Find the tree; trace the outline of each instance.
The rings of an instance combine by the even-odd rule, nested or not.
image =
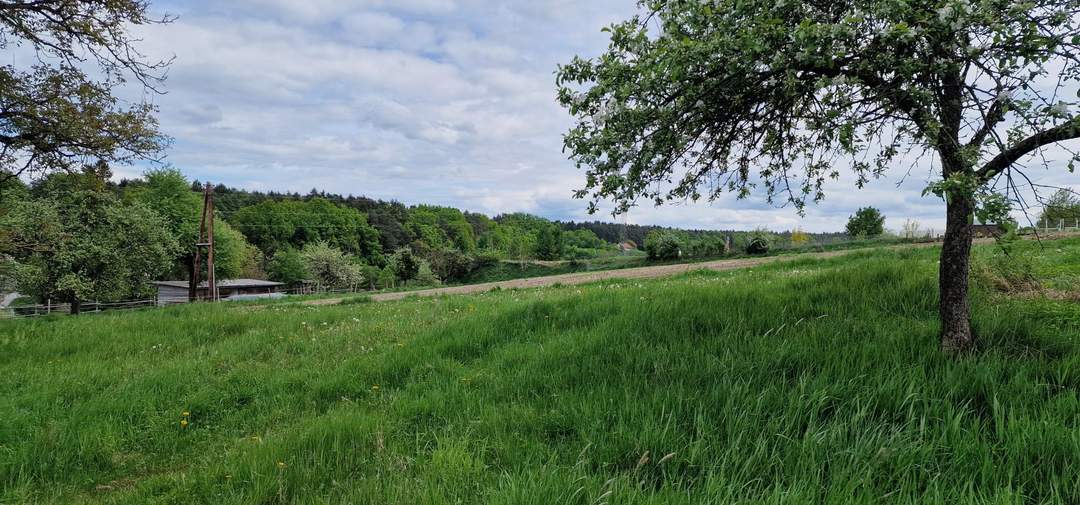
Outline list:
[[[1045,227],[1057,227],[1063,220],[1066,226],[1075,226],[1076,221],[1080,218],[1080,196],[1076,193],[1066,189],[1058,189],[1046,202],[1039,221]]]
[[[269,262],[267,270],[271,280],[283,283],[291,287],[297,286],[311,277],[305,265],[304,259],[298,250],[291,248],[285,248],[276,252]]]
[[[175,251],[175,243],[163,219],[152,210],[140,203],[122,204],[111,193],[92,189],[78,189],[55,198],[38,198],[17,203],[10,212],[0,218],[0,229],[8,230],[11,236],[11,251],[16,263],[14,276],[19,291],[43,301],[49,299],[69,302],[73,315],[78,313],[84,300],[116,301],[153,295],[151,281],[168,268]],[[81,177],[62,175],[68,178]]]
[[[577,58],[557,70],[558,99],[578,121],[564,138],[567,152],[587,172],[585,185],[575,196],[589,199],[591,212],[603,201],[615,201],[615,212],[624,212],[642,197],[659,204],[674,199],[714,199],[727,190],[744,197],[761,187],[769,200],[782,197],[801,212],[806,202],[823,199],[826,180],[837,178],[844,164],[853,169],[859,188],[906,154],[932,154],[937,171],[928,191],[946,200],[946,226],[939,271],[940,344],[947,353],[974,349],[967,289],[974,213],[985,195],[1013,185],[1022,168],[1018,163],[1049,145],[1080,137],[1080,119],[1062,97],[1070,96],[1080,77],[1080,0],[983,1],[949,0],[898,2],[883,0],[847,0],[832,2],[775,2],[771,0],[658,0],[639,3],[645,13],[609,28],[611,43],[606,53],[594,60]]]
[[[660,230],[653,230],[645,237],[645,249],[650,259],[660,260],[677,259],[682,255],[682,245],[679,239],[675,234],[668,231]]]
[[[790,240],[792,245],[796,247],[802,246],[808,244],[810,241],[810,235],[798,228],[796,228],[791,231],[790,236]]]
[[[911,219],[906,219],[903,225],[901,233],[904,238],[909,239],[914,239],[918,237],[920,232],[920,224],[917,220]]]
[[[598,237],[591,229],[584,228],[563,232],[564,243],[568,246],[575,247],[582,249],[604,249],[608,244]]]
[[[140,184],[132,185],[124,194],[125,201],[140,203],[152,209],[164,219],[167,230],[174,240],[176,254],[173,267],[169,275],[175,277],[186,277],[192,273],[194,256],[194,245],[197,240],[203,203],[201,195],[202,189],[193,192],[190,185],[179,170],[168,168],[148,170]],[[254,270],[258,262],[258,250],[245,239],[243,235],[219,217],[215,224],[214,236],[215,242],[215,269],[217,277],[221,279],[236,278]],[[206,272],[201,272],[202,278],[206,278]]]
[[[320,288],[329,289],[353,289],[361,285],[364,281],[361,270],[360,265],[352,260],[346,253],[324,242],[316,242],[307,245],[300,251],[299,255],[303,263],[304,270]]]
[[[562,232],[560,228],[553,224],[548,224],[539,229],[536,240],[536,257],[542,260],[557,260],[561,258],[563,253],[563,247]]]
[[[879,210],[873,207],[865,207],[857,210],[853,216],[850,216],[845,228],[847,234],[851,237],[875,237],[884,233],[884,225],[885,217],[881,214]]]
[[[428,262],[432,271],[437,278],[444,282],[449,282],[462,279],[472,271],[473,259],[456,248],[448,247],[440,250],[432,251],[428,256]]]
[[[113,94],[113,88],[124,86],[127,79],[133,78],[151,93],[162,82],[169,62],[146,60],[135,45],[129,30],[136,26],[170,22],[171,18],[153,19],[148,15],[149,3],[145,0],[37,0],[0,2],[0,49],[29,48],[37,57],[29,68],[17,69],[12,65],[0,68],[0,178],[77,171],[79,164],[88,159],[100,159],[109,162],[129,162],[139,159],[157,160],[168,141],[157,130],[154,107],[147,101],[127,106]]]
[[[397,278],[406,284],[410,280],[417,278],[420,267],[420,260],[407,248],[402,248],[395,253],[391,259],[391,263]]]

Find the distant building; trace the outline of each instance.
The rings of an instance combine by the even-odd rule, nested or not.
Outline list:
[[[217,282],[219,298],[223,299],[236,298],[247,299],[261,297],[271,297],[282,292],[284,288],[284,283],[254,279],[230,279]],[[176,280],[178,281],[162,281],[154,282],[158,289],[157,300],[159,305],[164,305],[176,303],[185,303],[189,301],[189,281]],[[209,290],[207,282],[203,281],[197,288],[197,299],[208,299]]]
[[[999,224],[975,224],[973,227],[973,236],[977,238],[994,238],[1002,236],[1005,232],[1005,229]]]
[[[619,242],[618,247],[620,252],[628,252],[633,251],[637,249],[637,244],[630,240],[625,240],[627,241]]]

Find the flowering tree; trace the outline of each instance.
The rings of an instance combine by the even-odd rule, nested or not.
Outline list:
[[[588,199],[593,212],[601,201],[613,201],[621,213],[643,197],[659,204],[674,199],[714,199],[727,190],[746,198],[755,186],[798,207],[823,198],[825,181],[839,177],[838,165],[849,165],[860,187],[909,155],[931,154],[937,176],[927,189],[946,200],[947,220],[939,279],[942,348],[953,353],[972,349],[975,343],[969,320],[968,279],[973,217],[985,196],[1003,189],[1011,194],[1023,160],[1046,146],[1080,136],[1080,118],[1071,111],[1080,68],[1080,0],[928,0],[924,1],[852,0],[801,2],[787,0],[651,0],[639,2],[642,14],[610,28],[610,48],[597,59],[577,58],[558,69],[559,100],[578,121],[565,137],[566,151],[586,172],[586,184],[575,196]]]

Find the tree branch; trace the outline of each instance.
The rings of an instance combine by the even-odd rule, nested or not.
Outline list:
[[[986,182],[1013,164],[1024,156],[1041,147],[1046,145],[1071,139],[1080,138],[1080,116],[1076,116],[1067,122],[1052,128],[1033,134],[1022,141],[1003,151],[984,165],[976,173],[980,181]]]

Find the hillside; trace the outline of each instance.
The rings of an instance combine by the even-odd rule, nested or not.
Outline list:
[[[505,503],[1067,503],[1080,501],[1080,438],[1077,424],[1080,407],[1080,238],[1044,243],[1024,242],[1018,258],[1030,258],[1030,271],[1004,259],[992,246],[978,246],[974,318],[984,348],[974,356],[951,360],[937,351],[936,248],[861,252],[832,259],[801,259],[740,271],[691,273],[668,279],[625,281],[446,297],[330,306],[198,304],[153,311],[0,322],[0,504]],[[1042,290],[1017,281],[1020,269],[1037,277]]]

